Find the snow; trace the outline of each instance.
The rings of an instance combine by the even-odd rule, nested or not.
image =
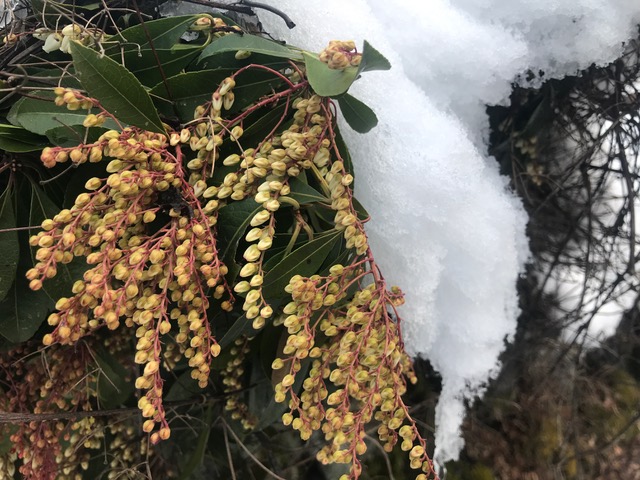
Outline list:
[[[634,27],[640,20],[640,4],[627,0],[431,0],[427,9],[418,1],[355,0],[350,2],[334,0],[269,0],[272,5],[286,12],[298,25],[290,31],[279,18],[266,12],[260,14],[266,30],[288,42],[318,52],[331,39],[367,40],[391,60],[392,71],[366,73],[350,92],[374,108],[381,123],[368,135],[359,135],[342,126],[353,155],[358,181],[357,195],[373,216],[367,232],[387,279],[405,290],[408,304],[403,308],[405,343],[411,353],[427,357],[443,377],[443,389],[436,413],[436,460],[440,463],[457,458],[463,442],[458,431],[465,413],[464,400],[474,398],[499,368],[498,357],[516,328],[517,308],[516,282],[528,256],[525,234],[526,217],[517,199],[508,190],[493,159],[487,157],[484,139],[488,129],[485,105],[506,103],[513,81],[524,78],[528,70],[545,73],[543,79],[571,74],[593,63],[606,63],[622,52],[622,43],[634,35]]]
[[[289,31],[280,17],[266,11],[258,11],[266,31],[294,45],[318,52],[332,39],[368,41],[392,62],[391,72],[367,72],[349,91],[377,111],[379,126],[367,135],[355,134],[342,121],[341,128],[354,158],[358,197],[373,216],[367,230],[377,259],[389,283],[401,286],[408,299],[403,311],[405,344],[410,353],[427,357],[442,376],[443,389],[436,411],[435,460],[440,464],[458,457],[463,444],[459,429],[465,414],[465,402],[481,394],[485,385],[499,370],[499,355],[515,332],[518,313],[516,283],[528,257],[525,229],[527,219],[519,201],[508,190],[507,180],[499,176],[497,163],[486,154],[485,138],[488,132],[486,104],[505,104],[514,81],[524,82],[529,70],[535,75],[533,85],[547,78],[568,75],[593,63],[602,64],[614,59],[622,50],[622,43],[633,37],[640,18],[640,3],[631,0],[402,0],[391,2],[387,0],[262,0],[286,13],[298,26]]]

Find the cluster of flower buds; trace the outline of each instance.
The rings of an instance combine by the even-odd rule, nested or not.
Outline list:
[[[70,53],[71,41],[78,41],[86,45],[90,42],[94,42],[99,43],[107,39],[107,36],[101,31],[93,29],[89,30],[84,28],[78,24],[71,24],[64,27],[60,30],[52,30],[44,27],[36,29],[33,34],[34,38],[45,41],[42,48],[45,52],[50,53],[59,50],[64,53]]]
[[[208,33],[212,33],[214,37],[220,37],[230,33],[239,32],[237,33],[242,33],[242,29],[236,25],[230,26],[221,18],[217,17],[213,17],[207,14],[204,14],[197,19],[189,28],[190,31],[195,32],[203,31]]]
[[[0,355],[1,374],[0,379],[7,388],[3,410],[14,412],[31,411],[35,414],[81,410],[89,409],[91,400],[97,396],[98,368],[90,350],[94,345],[83,344],[72,350],[57,346],[41,352],[37,361],[32,361],[37,344],[26,344]],[[18,454],[4,457],[0,463],[0,477],[4,478],[17,468],[23,478],[51,480],[83,478],[80,472],[87,469],[91,450],[99,447],[103,436],[102,429],[91,416],[66,422],[59,420],[22,422],[10,436],[13,451]]]
[[[44,345],[75,343],[84,335],[103,326],[113,330],[119,327],[123,318],[127,327],[134,328],[138,339],[135,362],[145,366],[134,384],[145,391],[138,404],[145,418],[144,431],[151,432],[159,422],[161,428],[150,436],[153,442],[170,437],[162,405],[162,337],[171,334],[193,371],[193,375],[203,388],[208,383],[211,359],[221,351],[212,334],[207,315],[210,299],[220,300],[226,293],[229,299],[222,302],[221,308],[231,310],[232,296],[224,278],[228,270],[219,260],[214,227],[217,221],[218,200],[201,201],[208,189],[200,173],[191,173],[180,147],[172,148],[164,135],[126,128],[120,132],[112,130],[106,132],[94,143],[71,148],[46,148],[41,156],[44,165],[51,165],[68,159],[75,163],[112,158],[106,169],[110,175],[106,178],[92,178],[85,183],[86,192],[77,196],[74,206],[43,222],[41,232],[31,238],[31,244],[38,247],[35,266],[26,273],[32,289],[41,289],[43,280],[57,275],[58,263],[69,263],[76,257],[85,257],[90,267],[72,287],[73,296],[59,299],[48,323],[55,329],[43,338]]]
[[[406,391],[406,379],[413,383],[417,381],[410,360],[403,347],[398,324],[392,313],[403,301],[402,293],[396,288],[386,292],[383,280],[377,280],[347,298],[348,289],[373,273],[364,270],[363,262],[345,268],[341,265],[334,265],[328,277],[292,278],[287,288],[294,300],[284,307],[285,323],[289,335],[282,357],[275,360],[272,366],[275,370],[285,369],[286,373],[276,387],[276,401],[284,401],[289,394],[289,411],[283,415],[283,422],[298,431],[302,439],[308,439],[314,431],[321,429],[328,443],[316,456],[321,463],[350,463],[350,474],[343,478],[358,478],[362,468],[358,457],[366,451],[365,426],[374,419],[381,424],[378,431],[386,451],[391,451],[401,436],[402,450],[410,450],[411,466],[426,473],[432,472],[432,466],[424,450],[425,444],[401,397]],[[303,358],[313,359],[299,395],[292,389]],[[323,335],[326,341],[315,341],[318,335]],[[327,380],[336,388],[330,393]]]
[[[231,419],[240,421],[243,427],[248,430],[253,429],[257,423],[257,419],[249,410],[248,406],[241,400],[241,396],[238,392],[243,388],[242,378],[245,372],[244,367],[245,361],[250,348],[250,339],[243,335],[235,341],[233,346],[229,352],[231,356],[224,370],[220,371],[224,387],[224,392],[228,394],[225,404],[225,410],[231,413]]]
[[[142,464],[149,456],[153,455],[154,450],[149,448],[149,444],[146,438],[142,439],[139,434],[138,429],[129,422],[122,421],[121,419],[115,418],[105,426],[111,439],[108,443],[109,454],[109,470],[106,476],[107,479],[112,480],[120,478],[127,478],[131,473],[131,466]]]
[[[320,53],[319,58],[322,62],[327,64],[330,69],[343,70],[348,67],[355,67],[359,66],[362,58],[362,54],[357,52],[355,43],[352,41],[344,41],[332,40],[326,48]]]

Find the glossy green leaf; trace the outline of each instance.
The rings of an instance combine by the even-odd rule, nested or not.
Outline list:
[[[100,135],[101,135],[110,129],[105,127],[92,127],[88,129],[81,125],[74,125],[70,126],[56,127],[45,132],[47,138],[51,144],[64,147],[73,147],[86,142],[88,144],[97,141]],[[115,122],[105,122],[105,125],[117,128]]]
[[[20,255],[14,283],[6,296],[0,303],[0,335],[13,343],[23,342],[31,338],[46,319],[48,312],[54,307],[54,303],[43,290],[31,291],[29,287],[29,282],[25,277],[26,271],[33,266],[28,254]]]
[[[318,95],[332,97],[337,97],[347,92],[353,82],[358,78],[359,74],[365,71],[378,70],[388,70],[391,66],[387,59],[374,48],[366,41],[364,43],[361,62],[358,67],[348,67],[343,70],[330,69],[328,65],[319,60],[317,55],[306,52],[303,53],[308,79],[311,86]]]
[[[261,205],[256,203],[252,197],[241,201],[231,203],[220,209],[217,223],[221,249],[220,254],[222,261],[226,264],[230,271],[231,278],[234,278],[237,273],[238,269],[235,258],[239,243],[243,238],[253,216],[262,209]]]
[[[151,43],[157,49],[169,49],[179,42],[180,38],[197,19],[201,15],[188,15],[171,17],[145,22],[123,30],[117,35],[109,40],[124,43],[123,48],[131,48],[142,49],[149,48]],[[109,47],[108,52],[110,55],[114,48],[121,48],[119,47]]]
[[[198,59],[198,63],[204,62],[207,58],[227,52],[235,52],[242,50],[265,55],[298,61],[302,60],[301,52],[297,51],[273,41],[254,35],[244,34],[246,35],[226,35],[210,43],[203,51]]]
[[[0,302],[0,335],[13,343],[18,343],[23,342],[31,338],[46,319],[48,312],[52,309],[54,305],[51,299],[42,291],[34,292],[30,291],[27,280],[18,275],[14,284],[5,299]]]
[[[353,130],[359,133],[366,133],[376,126],[378,122],[377,116],[372,109],[362,102],[349,94],[346,93],[338,98],[338,101],[340,108],[345,120]]]
[[[248,319],[246,315],[242,315],[242,316],[238,318],[222,337],[222,338],[218,340],[219,345],[224,349],[229,346],[232,345],[235,340],[241,336],[249,334],[256,331],[252,327],[253,319]]]
[[[155,85],[149,92],[160,113],[168,118],[174,115],[173,105],[179,113],[182,121],[192,120],[195,107],[209,100],[212,93],[226,77],[234,73],[233,69],[221,69],[219,70],[208,70],[182,73],[168,78],[166,84],[162,82]]]
[[[13,192],[8,187],[0,197],[0,230],[6,230],[0,231],[0,301],[5,298],[14,282],[18,263],[20,250],[18,240],[18,233],[15,231],[6,231],[17,226],[16,221],[13,200]]]
[[[198,382],[191,377],[191,369],[189,369],[177,377],[167,392],[166,387],[165,388],[166,394],[164,394],[164,401],[168,402],[183,401],[197,396],[202,394],[203,389],[199,387]]]
[[[91,96],[99,100],[104,108],[125,123],[158,133],[166,133],[149,95],[144,88],[131,72],[119,64],[107,57],[103,57],[98,53],[73,41],[70,48],[76,70],[83,86]]]
[[[363,45],[362,58],[359,68],[359,72],[378,70],[389,70],[391,66],[390,62],[377,50],[365,40]]]
[[[346,171],[351,174],[355,177],[353,164],[350,153],[346,144],[339,129],[337,127],[334,131],[335,135],[335,144],[337,149],[344,164]],[[356,178],[352,184],[352,188],[354,189]]]
[[[318,95],[328,97],[334,97],[344,94],[350,87],[358,74],[358,68],[354,67],[349,67],[343,70],[330,69],[328,65],[319,60],[316,55],[305,52],[304,55],[307,77],[312,88]]]
[[[173,109],[174,104],[182,121],[192,120],[195,107],[211,100],[211,95],[225,78],[235,73],[236,69],[230,69],[207,70],[183,73],[167,79],[167,84],[159,83],[151,89],[150,94],[154,99],[159,111],[168,118],[174,114]],[[235,99],[232,111],[237,111],[249,105],[262,96],[270,92],[282,82],[279,78],[268,72],[260,70],[249,70],[237,76],[234,91]],[[169,99],[173,99],[173,104]]]
[[[120,363],[117,358],[112,355],[104,349],[101,349],[99,353],[95,351],[93,355],[96,361],[99,371],[97,386],[100,403],[101,408],[108,409],[117,407],[126,401],[133,392],[134,388],[132,382],[127,380],[127,377],[131,375]]]
[[[71,263],[67,264],[59,263],[57,267],[58,272],[56,276],[43,282],[43,290],[53,301],[57,301],[61,297],[70,295],[73,283],[82,278],[83,273],[87,270],[88,266],[82,257],[75,257]],[[53,202],[39,185],[31,181],[31,197],[29,214],[30,216],[29,225],[39,225],[44,219],[53,217],[60,211],[60,207]],[[34,254],[36,249],[32,249]]]
[[[287,113],[286,103],[281,103],[272,108],[261,109],[252,116],[248,117],[247,125],[242,138],[244,144],[258,144],[270,133],[276,123],[282,119],[285,114],[288,116],[291,115],[291,107]]]
[[[60,127],[81,125],[86,117],[87,112],[82,110],[71,111],[63,107],[56,106],[53,102],[53,92],[43,92],[33,92],[33,94],[44,98],[29,98],[25,97],[17,101],[12,107],[8,114],[7,118],[12,124],[22,127],[30,132],[41,135],[45,135],[47,131]],[[117,126],[111,119],[104,123],[106,128],[113,128]]]
[[[11,125],[0,124],[0,150],[15,153],[22,153],[41,150],[43,148],[47,145],[47,139],[23,128]]]
[[[162,72],[168,78],[180,73],[198,54],[202,49],[198,46],[194,47],[175,49],[156,49],[155,51],[149,48],[140,50],[127,50],[122,56],[116,55],[114,59],[125,66],[143,85],[151,87],[163,81]],[[162,67],[162,71],[158,66],[158,62]]]
[[[352,200],[354,208],[356,211],[359,220],[363,221],[367,221],[370,217],[369,213],[368,212],[362,204],[354,197],[353,196]]]
[[[263,289],[263,294],[267,297],[281,297],[284,293],[284,289],[294,275],[310,276],[316,273],[335,244],[341,237],[342,233],[335,231],[319,237],[295,250],[289,255],[267,272],[264,278]]]
[[[298,201],[301,205],[306,204],[320,202],[327,203],[331,203],[331,200],[315,189],[299,179],[295,177],[289,180],[289,184],[291,191],[289,196]],[[288,204],[283,204],[281,205],[285,206]]]

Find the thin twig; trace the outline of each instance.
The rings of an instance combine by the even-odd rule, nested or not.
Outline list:
[[[238,436],[235,433],[229,426],[225,420],[222,418],[220,419],[229,432],[233,437],[236,442],[251,459],[264,471],[273,477],[278,480],[287,480],[273,472],[256,458],[250,451],[242,442]]]
[[[235,469],[233,463],[233,461],[228,438],[228,434],[227,430],[228,426],[225,422],[223,425],[223,432],[227,457],[230,469],[232,480],[236,480]]]

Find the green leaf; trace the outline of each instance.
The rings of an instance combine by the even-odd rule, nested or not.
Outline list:
[[[151,99],[144,88],[131,72],[119,64],[107,57],[101,57],[99,53],[81,45],[75,41],[71,43],[71,52],[76,70],[83,86],[91,96],[99,100],[104,108],[123,122],[146,130],[166,134],[164,128]]]
[[[0,303],[0,335],[13,343],[23,342],[31,338],[45,320],[48,312],[53,308],[54,304],[44,291],[30,291],[29,282],[25,277],[26,271],[33,266],[28,251],[22,253],[19,257],[15,280],[13,285],[5,297]],[[18,192],[17,188],[13,193],[15,196],[13,200],[15,205],[22,206],[17,202],[21,201]]]
[[[186,462],[181,472],[180,480],[186,480],[191,478],[197,468],[201,466],[205,455],[213,421],[214,415],[213,405],[209,405],[207,408],[204,419],[203,418],[204,423],[200,432],[195,449],[192,454]]]
[[[301,205],[306,204],[320,202],[327,203],[331,203],[331,200],[307,184],[295,177],[292,177],[289,181],[291,192],[289,196],[298,201]],[[289,205],[283,203],[282,206]]]
[[[15,153],[22,153],[40,150],[48,144],[46,139],[23,128],[10,125],[0,124],[0,150]]]
[[[353,205],[356,212],[359,220],[364,221],[369,220],[370,216],[368,212],[362,204],[354,197],[353,196],[352,201]]]
[[[243,315],[236,320],[229,329],[222,337],[218,342],[221,348],[223,349],[227,347],[233,343],[236,339],[243,335],[246,335],[255,330],[252,327],[253,319],[249,319],[245,316],[247,315]]]
[[[359,72],[378,70],[389,70],[391,66],[390,62],[377,50],[373,47],[365,39],[363,47],[362,58],[359,68]]]
[[[358,74],[358,68],[354,67],[348,67],[343,70],[330,69],[328,65],[319,60],[315,55],[305,52],[303,54],[306,67],[307,77],[312,88],[318,95],[326,97],[335,97],[343,94],[348,90]]]
[[[219,210],[217,224],[221,247],[220,254],[221,259],[231,271],[233,266],[238,267],[235,262],[235,258],[238,246],[246,231],[253,216],[263,208],[259,203],[258,205],[252,197],[247,199],[229,204]]]
[[[338,98],[338,102],[342,113],[346,121],[352,129],[359,133],[366,133],[376,126],[378,122],[377,116],[372,109],[362,102],[349,94],[346,93]]]
[[[186,400],[202,394],[203,389],[199,387],[198,382],[191,377],[191,368],[177,377],[174,382],[168,390],[168,391],[164,396],[164,401],[169,402]]]
[[[296,61],[301,61],[302,57],[299,51],[294,50],[278,43],[258,36],[247,34],[242,35],[226,35],[214,41],[205,48],[198,59],[198,63],[202,62],[210,57],[224,53],[242,50],[274,57],[284,58]],[[204,68],[208,67],[206,61]]]
[[[198,54],[203,49],[199,46],[193,47],[174,49],[156,49],[155,52],[151,49],[133,50],[128,50],[121,56],[119,54],[112,58],[117,61],[122,60],[123,64],[143,85],[151,87],[157,84],[163,80],[162,74],[163,71],[166,78],[176,75],[188,65]],[[162,71],[158,66],[158,61],[162,67]]]
[[[124,48],[132,48],[127,44],[132,44],[137,49],[149,48],[152,43],[155,49],[171,48],[179,42],[180,38],[188,29],[201,15],[188,15],[184,16],[176,16],[145,22],[123,30],[117,35],[111,38],[110,41],[120,42],[125,43]],[[107,53],[112,54],[111,50],[120,47],[110,47]]]
[[[347,92],[351,85],[363,71],[380,70],[389,70],[391,66],[387,59],[374,48],[366,41],[364,43],[361,64],[357,67],[348,67],[343,70],[330,69],[328,65],[318,59],[317,55],[311,54],[307,52],[303,53],[307,73],[307,77],[312,88],[318,95],[330,97],[337,97]]]
[[[53,301],[57,301],[61,297],[70,295],[73,283],[82,278],[83,273],[87,270],[88,266],[81,257],[75,257],[71,263],[67,264],[58,263],[57,268],[58,272],[56,276],[43,282],[43,290]],[[30,219],[29,223],[32,225],[39,225],[44,219],[53,217],[60,211],[60,207],[53,202],[39,185],[31,181],[30,204]],[[35,253],[35,247],[32,253]]]
[[[53,102],[54,97],[53,92],[36,91],[32,94],[45,98],[41,99],[37,98],[29,98],[25,97],[17,101],[12,107],[7,116],[8,121],[29,131],[41,135],[45,135],[47,131],[60,127],[81,125],[86,117],[87,112],[82,110],[72,111],[68,110],[64,107],[56,106]],[[109,128],[116,127],[116,124],[111,120],[105,121],[105,128]]]
[[[283,118],[286,110],[286,103],[281,103],[272,108],[261,109],[253,115],[248,117],[245,123],[248,127],[244,131],[242,139],[244,144],[256,144],[261,142],[271,131],[276,123]],[[291,116],[291,106],[286,114]]]
[[[133,392],[133,382],[126,378],[131,375],[120,363],[116,358],[103,348],[99,353],[94,352],[94,357],[99,368],[98,384],[97,385],[98,393],[102,408],[109,409],[117,407],[126,401]]]
[[[335,231],[317,238],[307,243],[294,251],[271,269],[267,273],[264,278],[263,289],[263,295],[267,297],[281,297],[284,293],[284,289],[294,275],[300,275],[304,277],[310,276],[316,273],[333,247],[334,243],[341,238],[341,232]]]
[[[14,444],[11,440],[11,436],[18,431],[20,425],[12,424],[5,424],[0,426],[0,456],[4,456],[10,453],[10,451],[14,448]]]
[[[171,98],[182,121],[192,120],[195,107],[210,100],[212,94],[224,79],[235,73],[237,69],[226,69],[207,70],[183,73],[167,79],[167,84],[161,83],[154,86],[150,92],[160,112],[167,117],[174,115]],[[236,86],[233,91],[235,99],[232,111],[237,111],[247,106],[263,95],[267,94],[283,81],[278,77],[269,72],[260,70],[248,70],[236,76]],[[166,91],[168,86],[170,92]]]
[[[95,142],[104,133],[109,130],[109,128],[101,127],[92,127],[88,129],[81,125],[73,125],[69,126],[57,127],[46,131],[46,136],[50,143],[63,147],[74,147],[83,143],[89,144]],[[115,122],[107,121],[105,125],[111,125],[115,128],[118,128]]]
[[[0,301],[6,297],[15,279],[20,250],[18,240],[18,235],[17,231],[5,231],[0,233]],[[12,229],[16,227],[16,221],[13,200],[13,191],[9,188],[4,191],[0,199],[0,230]]]

